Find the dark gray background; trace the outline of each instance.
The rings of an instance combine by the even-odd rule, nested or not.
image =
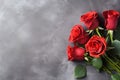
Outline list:
[[[71,27],[75,24],[80,24],[79,19],[80,15],[88,11],[93,10],[100,12],[107,9],[114,9],[119,10],[120,8],[119,6],[120,0],[0,0],[0,80],[75,80],[73,74],[73,70],[76,64],[68,61],[67,62],[66,47],[68,43],[68,38]],[[103,73],[98,73],[93,67],[89,66],[87,67],[88,71],[87,76],[84,80],[108,80],[107,74]]]

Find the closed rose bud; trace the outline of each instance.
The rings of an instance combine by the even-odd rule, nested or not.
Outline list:
[[[80,40],[79,38],[77,42],[80,44],[86,44],[87,43],[89,39],[89,35],[86,33],[82,36],[81,36]]]
[[[107,30],[112,30],[116,29],[118,21],[118,19],[120,15],[120,13],[118,11],[112,10],[106,10],[108,11],[104,11],[103,14],[103,15],[105,19],[105,26]]]
[[[69,40],[69,41],[74,43],[77,42],[81,44],[84,44],[88,41],[89,37],[87,33],[86,33],[81,25],[77,25],[73,26],[73,27],[70,33]]]
[[[93,30],[97,28],[99,24],[98,20],[98,16],[97,12],[93,11],[89,11],[91,12],[88,12],[84,14],[80,17],[80,21],[84,23],[85,25],[89,30]]]
[[[72,47],[68,45],[67,50],[68,60],[73,61],[75,60],[80,61],[84,60],[85,49],[84,48],[78,47],[76,46]]]

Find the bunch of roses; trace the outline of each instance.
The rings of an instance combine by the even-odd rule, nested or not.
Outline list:
[[[112,60],[110,58],[106,53],[108,49],[113,49],[114,47],[113,48],[108,45],[109,39],[111,44],[114,42],[113,37],[113,32],[116,28],[118,23],[118,21],[120,14],[118,11],[114,10],[108,10],[103,12],[103,16],[105,21],[104,22],[104,26],[100,27],[100,23],[98,19],[98,13],[95,11],[91,11],[84,14],[80,17],[80,21],[84,24],[87,29],[86,31],[83,26],[79,24],[74,25],[71,30],[69,38],[69,42],[73,43],[74,45],[75,46],[68,45],[67,50],[68,60],[73,61],[80,61],[87,60],[85,61],[90,62],[96,60],[95,62],[100,61],[101,63],[97,65],[97,63],[93,63],[93,66],[99,68],[103,68],[103,70],[111,74],[112,72],[112,70],[108,71],[110,70],[104,69],[107,67],[103,66],[103,63],[105,62],[102,62],[103,60],[109,63],[111,61],[112,62]],[[120,70],[120,66],[118,64],[117,66],[119,67],[115,67],[116,65],[114,67],[116,68],[114,69],[113,67],[113,70],[117,71],[119,74]],[[74,74],[78,76],[75,78],[80,78],[81,74],[77,74],[79,70],[79,68],[77,72],[77,73]],[[112,76],[112,79],[117,78],[112,75]],[[114,61],[111,65],[107,65],[109,66],[114,65]],[[106,32],[107,32],[107,34],[103,34]],[[120,79],[120,74],[119,77]],[[99,65],[101,66],[98,66]],[[118,77],[118,74],[117,75]]]

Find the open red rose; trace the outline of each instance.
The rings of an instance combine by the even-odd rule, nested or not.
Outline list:
[[[77,25],[73,26],[73,27],[70,33],[69,40],[71,42],[75,42],[73,43],[77,42],[81,44],[84,44],[88,41],[89,37],[87,33],[86,33],[81,25]]]
[[[120,15],[120,13],[118,11],[112,10],[106,10],[108,11],[104,11],[103,14],[103,15],[105,19],[105,23],[106,29],[111,30],[117,29],[116,28],[118,22],[118,19]]]
[[[97,18],[98,16],[97,12],[93,11],[88,12],[86,13],[81,16],[80,21],[84,23],[86,27],[90,30],[93,30],[98,27],[99,23]]]
[[[97,58],[101,57],[99,56],[102,55],[105,53],[106,47],[106,42],[104,38],[102,37],[100,37],[96,35],[95,35],[93,36],[92,36],[86,44],[85,47],[87,52],[89,52],[90,56]]]
[[[68,45],[67,50],[68,60],[72,61],[75,60],[81,61],[84,60],[85,49],[80,47],[75,46],[73,47],[72,47]]]

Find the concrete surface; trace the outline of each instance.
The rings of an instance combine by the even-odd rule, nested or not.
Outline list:
[[[80,15],[88,11],[93,10],[100,12],[107,9],[115,9],[119,10],[120,8],[119,6],[120,0],[0,0],[0,80],[75,80],[73,74],[73,70],[76,64],[76,63],[71,62],[67,61],[66,51],[66,47],[68,43],[67,38],[68,40],[69,32],[70,30],[73,25],[76,24],[80,23],[79,20]],[[89,66],[86,68],[88,69],[88,73],[86,78],[81,80],[108,80],[108,76],[104,73],[98,73],[93,67]]]

